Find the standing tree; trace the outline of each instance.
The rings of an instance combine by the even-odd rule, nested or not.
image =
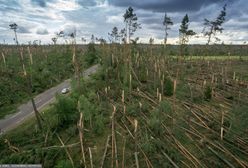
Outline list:
[[[51,40],[53,41],[53,42],[55,46],[58,38],[57,37],[53,37]]]
[[[137,22],[138,18],[136,14],[135,15],[134,11],[132,7],[130,7],[125,11],[127,12],[123,15],[125,24],[126,24],[126,41],[128,38],[128,43],[130,43],[131,36],[133,35],[136,30],[141,28],[139,23]]]
[[[60,38],[65,38],[65,34],[64,31],[59,31],[61,32],[56,33],[56,37],[54,38],[57,38],[56,41],[57,44],[57,40]],[[66,40],[65,39],[65,41],[66,41]]]
[[[126,33],[126,29],[124,28],[125,29],[121,29],[119,33],[120,40],[124,43],[126,43],[126,35],[127,37]]]
[[[71,38],[71,43],[74,44],[76,44],[76,28],[71,34],[70,32],[68,36]]]
[[[14,32],[15,36],[14,42],[15,41],[18,46],[19,43],[18,42],[16,30],[17,30],[18,26],[16,23],[13,23],[8,26],[10,26],[10,30],[11,28]]]
[[[89,43],[94,44],[95,44],[95,37],[92,33],[91,38],[91,42]]]
[[[84,45],[86,43],[86,39],[83,37],[82,36],[81,40]]]
[[[189,18],[187,14],[186,14],[182,20],[179,31],[179,35],[180,51],[180,55],[182,56],[186,54],[184,53],[185,47],[188,41],[189,41],[189,37],[194,35],[196,34],[193,30],[189,30]]]
[[[170,26],[174,24],[173,23],[170,17],[167,16],[167,13],[165,13],[164,19],[163,23],[165,32],[164,45],[165,47],[167,43],[168,31],[169,29],[170,31]]]
[[[205,25],[203,32],[205,34],[203,35],[208,37],[207,46],[211,42],[211,38],[216,36],[217,31],[218,32],[222,33],[223,30],[222,25],[224,23],[226,14],[226,4],[225,4],[219,15],[215,20],[211,21],[207,19],[204,19],[204,27]],[[217,37],[216,39],[218,39]]]
[[[108,33],[108,34],[110,37],[111,42],[113,43],[117,43],[118,41],[120,36],[119,35],[118,29],[119,28],[115,27],[113,28],[111,33]]]
[[[96,38],[96,41],[100,42],[99,43],[99,44],[104,45],[108,42],[103,38],[101,36],[100,38]]]
[[[80,95],[81,91],[81,79],[80,74],[82,66],[79,58],[77,52],[77,43],[76,39],[77,31],[75,28],[73,31],[67,34],[67,35],[70,39],[70,41],[72,48],[72,63],[74,68],[75,78],[75,79],[77,83],[77,90],[79,93]]]
[[[152,45],[154,44],[154,38],[151,37],[149,40],[149,44]]]

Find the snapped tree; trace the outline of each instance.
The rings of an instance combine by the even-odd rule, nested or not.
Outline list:
[[[223,8],[220,13],[216,19],[211,21],[207,19],[204,19],[204,26],[205,26],[203,30],[204,36],[206,36],[208,38],[207,45],[209,45],[209,42],[210,44],[212,38],[215,37],[218,32],[222,33],[223,30],[222,25],[224,23],[226,14],[226,3],[223,7]]]

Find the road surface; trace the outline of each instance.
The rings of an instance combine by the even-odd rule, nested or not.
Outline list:
[[[0,120],[0,134],[5,132],[15,127],[21,123],[26,119],[34,114],[33,107],[31,101],[30,101],[25,104],[22,104],[22,105],[18,107],[17,113],[10,115],[6,116],[5,118]],[[66,88],[70,87],[70,79],[66,80],[62,83],[54,87],[49,89],[42,93],[38,95],[34,98],[37,109],[40,110],[45,107],[52,103],[55,99],[55,95],[58,93],[61,93],[62,88]],[[90,75],[96,72],[99,66],[100,65],[94,65],[83,72],[83,77],[88,78],[89,76]]]

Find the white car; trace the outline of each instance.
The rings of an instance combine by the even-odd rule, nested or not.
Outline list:
[[[63,88],[61,92],[63,94],[65,94],[69,92],[71,90],[68,88]]]

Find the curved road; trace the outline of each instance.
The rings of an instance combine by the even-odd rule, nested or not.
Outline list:
[[[13,128],[18,125],[23,121],[29,117],[34,114],[33,106],[32,105],[31,101],[30,101],[25,104],[22,104],[22,105],[18,107],[18,112],[14,114],[6,116],[5,118],[0,120],[0,130],[1,130],[0,134],[5,132]],[[67,88],[70,87],[70,81],[69,79],[54,87],[49,89],[42,93],[38,95],[34,98],[37,109],[40,110],[45,107],[52,103],[55,99],[55,95],[58,93],[60,93],[63,88]],[[94,65],[83,72],[83,77],[85,78],[89,78],[90,75],[96,72],[99,66],[100,65]]]

